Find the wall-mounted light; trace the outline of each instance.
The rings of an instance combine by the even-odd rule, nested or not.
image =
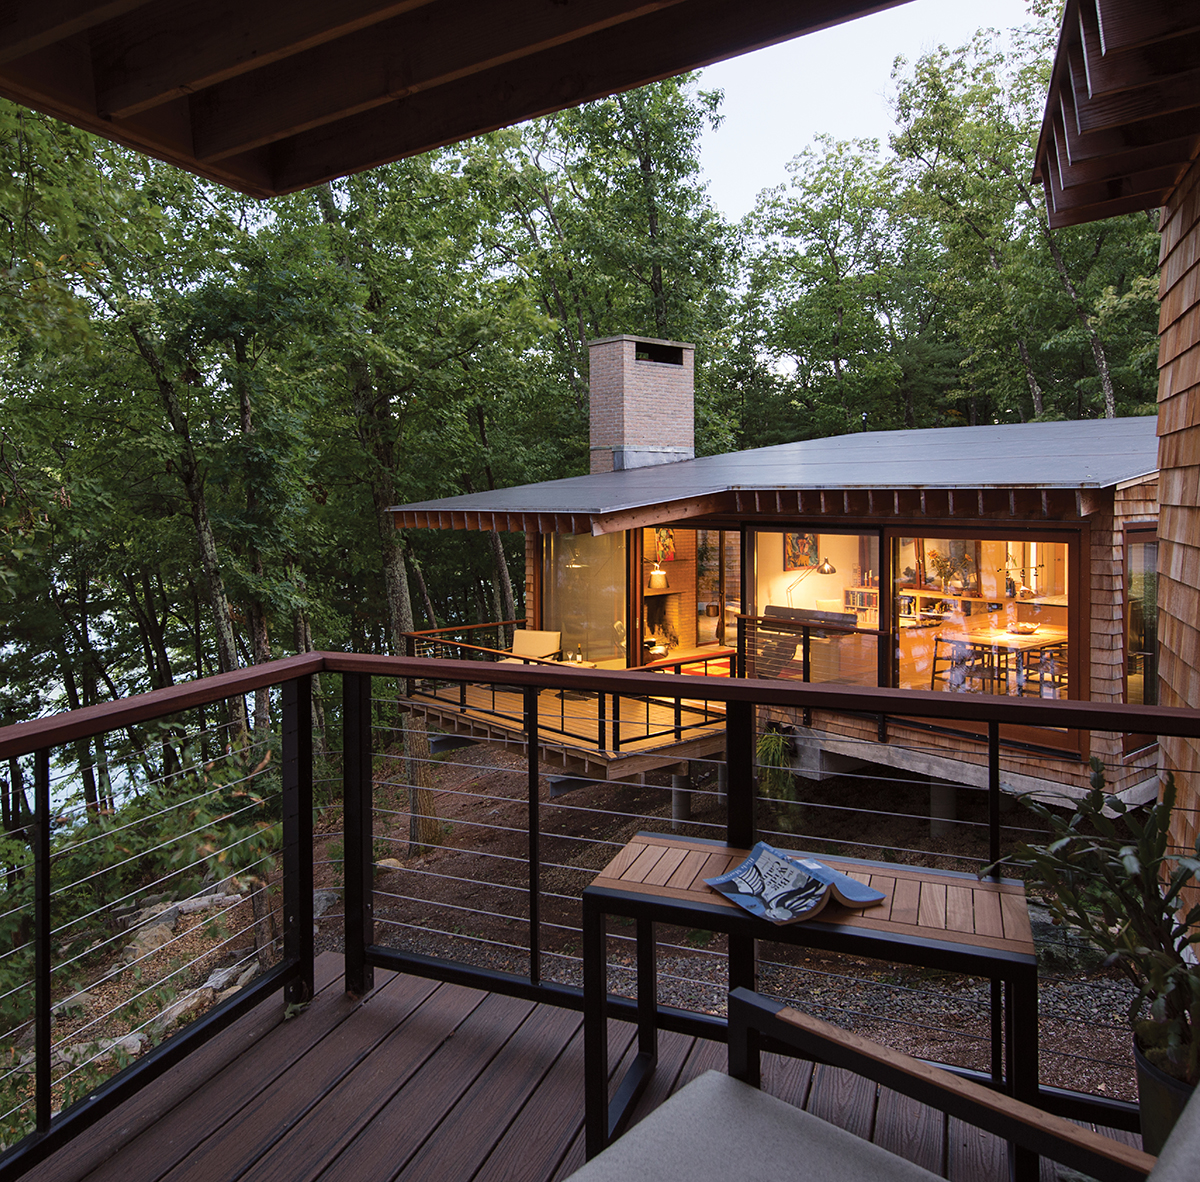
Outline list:
[[[653,570],[649,572],[648,583],[648,589],[656,591],[665,590],[669,588],[668,576],[666,571],[662,569],[660,563],[655,561]]]

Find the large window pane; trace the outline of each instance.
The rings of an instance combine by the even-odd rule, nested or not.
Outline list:
[[[748,645],[747,658],[757,676],[804,679],[803,643],[805,626],[809,637],[808,681],[815,682],[866,685],[878,685],[879,667],[880,575],[878,535],[793,531],[758,531],[755,540],[755,566],[753,574],[754,614],[761,618]]]
[[[584,659],[596,663],[616,663],[624,667],[626,639],[625,539],[623,534],[595,536],[585,535],[552,535],[546,538],[544,557],[543,628],[561,631],[564,655],[582,654]]]
[[[894,607],[897,684],[906,689],[1063,697],[1068,696],[1068,544],[1020,539],[934,538],[897,538],[894,555]]]
[[[1126,535],[1126,644],[1126,699],[1128,703],[1152,705],[1157,704],[1157,540],[1152,534],[1131,532]]]

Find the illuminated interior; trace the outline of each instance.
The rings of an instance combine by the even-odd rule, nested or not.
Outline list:
[[[1069,579],[1067,543],[1050,541],[924,537],[895,539],[893,616],[896,624],[897,684],[906,689],[1055,697],[1069,697],[1068,658]]]
[[[625,534],[603,535],[580,534],[576,535],[549,535],[544,542],[542,628],[561,631],[563,656],[576,656],[602,667],[625,667],[626,623]]]
[[[626,582],[626,534],[547,536],[544,551],[542,628],[561,631],[564,656],[575,656],[600,667],[621,668],[703,655],[706,649],[736,642],[736,618],[740,608],[740,544],[737,532],[648,527],[632,533],[640,542],[640,616],[629,614]]]

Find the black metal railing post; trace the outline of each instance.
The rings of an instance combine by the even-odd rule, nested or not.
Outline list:
[[[35,1094],[36,1128],[40,1135],[50,1129],[52,1106],[51,956],[52,938],[50,832],[49,749],[41,748],[35,754],[34,882],[35,916],[35,1057],[36,1077]]]
[[[606,750],[606,693],[600,692],[597,696],[597,706],[598,750],[602,751]]]
[[[987,722],[988,736],[988,819],[989,861],[993,878],[998,880],[1002,875],[997,864],[1000,857],[1000,773],[999,724],[993,720]],[[993,1081],[999,1084],[1005,1077],[1011,1088],[1012,1075],[1004,1076],[1002,1025],[1002,982],[993,978],[990,982],[991,1021],[991,1072]],[[1012,991],[1010,986],[1008,992],[1010,1005]]]
[[[314,984],[313,891],[314,886],[312,804],[313,789],[312,678],[304,676],[284,683],[282,689],[283,707],[282,761],[283,821],[283,864],[284,954],[286,962],[296,967],[296,976],[285,986],[285,999],[288,1004],[305,1004],[313,997]]]
[[[1000,839],[1000,807],[1001,801],[999,724],[994,719],[987,722],[988,730],[988,815],[989,863],[994,867],[1001,857]],[[993,869],[993,876],[998,878],[1000,873],[998,869]]]
[[[524,689],[524,705],[527,754],[528,818],[529,936],[530,960],[529,970],[530,982],[535,985],[540,984],[540,815],[539,806],[538,715],[538,687],[529,686]]]
[[[366,950],[373,942],[373,868],[371,716],[371,676],[346,672],[343,676],[344,721],[343,765],[344,769],[345,980],[347,993],[361,997],[374,986],[373,967],[367,963]]]
[[[750,848],[755,842],[754,724],[754,708],[751,703],[731,700],[727,703],[726,724],[726,760],[728,771],[727,816],[727,842],[735,847]]]

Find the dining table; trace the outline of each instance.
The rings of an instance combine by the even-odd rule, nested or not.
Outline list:
[[[1068,638],[1067,627],[1041,624],[1032,632],[1010,630],[1006,627],[985,626],[966,629],[949,635],[944,629],[941,637],[965,643],[971,647],[977,660],[984,666],[993,685],[1003,685],[1005,694],[1016,695],[1021,694],[1029,668],[1040,659],[1044,651],[1065,645]]]

